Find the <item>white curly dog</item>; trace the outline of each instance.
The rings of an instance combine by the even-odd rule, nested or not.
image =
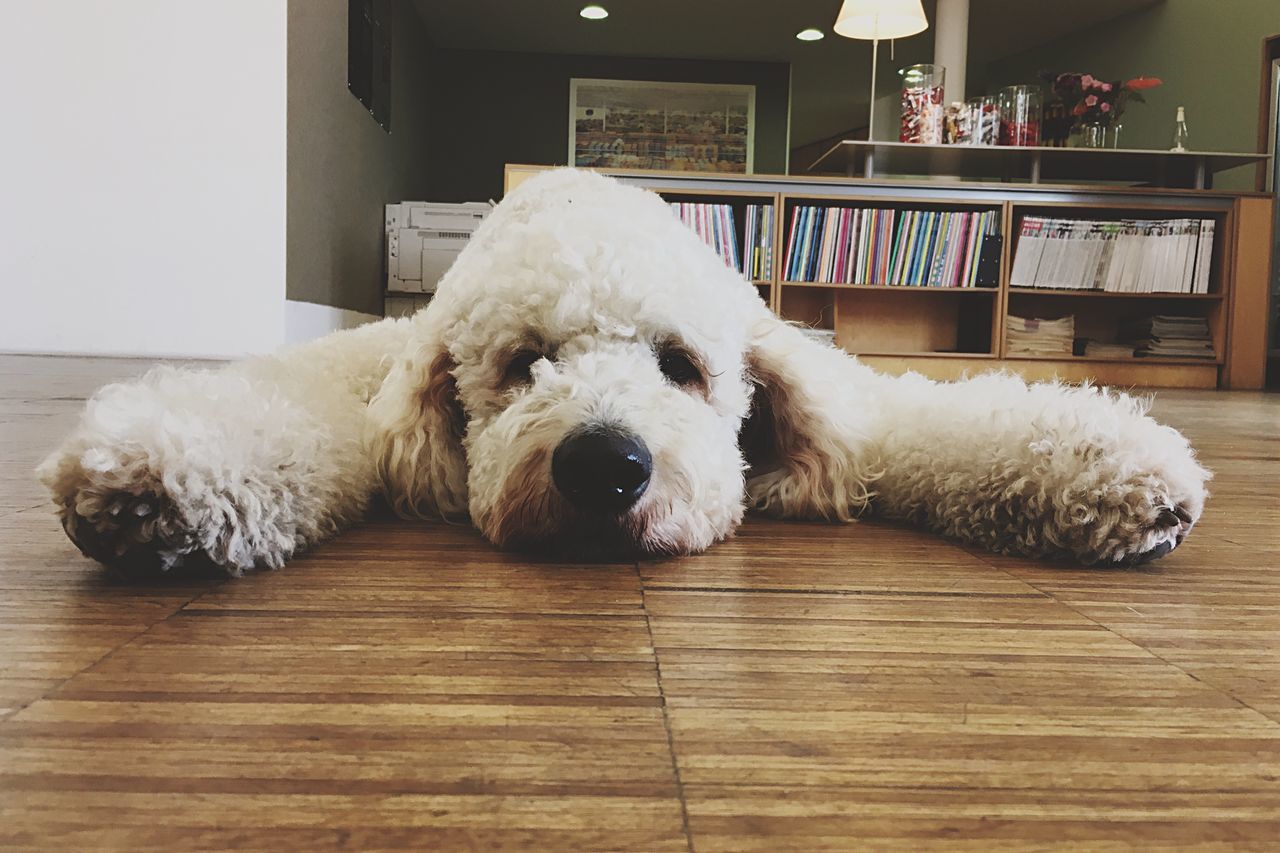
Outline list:
[[[848,521],[869,511],[1000,552],[1094,564],[1130,564],[1161,556],[1179,544],[1202,513],[1208,475],[1181,434],[1148,418],[1141,402],[1121,394],[992,374],[954,383],[885,376],[783,322],[653,194],[589,173],[565,169],[529,179],[496,208],[447,275],[431,305],[410,319],[388,320],[208,372],[159,367],[137,381],[104,387],[89,403],[78,428],[39,469],[71,538],[86,555],[133,574],[209,561],[233,574],[255,567],[280,567],[290,556],[359,520],[378,492],[404,517],[465,517],[497,546],[597,556],[694,554],[731,535],[748,509],[780,517]]]

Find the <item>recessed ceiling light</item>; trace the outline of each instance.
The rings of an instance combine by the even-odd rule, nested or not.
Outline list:
[[[824,34],[821,30],[814,28],[807,28],[797,33],[796,38],[802,41],[816,41],[824,38]]]
[[[583,18],[590,20],[601,20],[607,18],[609,14],[607,10],[598,5],[588,5],[581,9],[579,14]]]

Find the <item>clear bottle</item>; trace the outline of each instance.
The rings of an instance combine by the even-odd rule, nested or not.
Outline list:
[[[1184,152],[1188,150],[1189,142],[1189,134],[1185,116],[1185,110],[1183,106],[1178,106],[1176,116],[1176,125],[1173,140],[1173,146],[1171,150],[1175,152]]]

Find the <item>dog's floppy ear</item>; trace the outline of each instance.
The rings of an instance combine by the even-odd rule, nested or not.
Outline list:
[[[747,497],[750,508],[770,515],[848,521],[863,511],[873,495],[869,487],[879,475],[874,468],[876,460],[868,459],[867,426],[873,414],[868,407],[874,374],[842,351],[807,337],[798,329],[770,315],[754,322],[746,360],[747,380],[754,386],[751,408],[740,433],[740,447],[748,464]]]
[[[369,406],[369,444],[385,495],[397,514],[405,517],[458,516],[467,512],[467,465],[462,443],[467,421],[458,398],[453,372],[456,366],[447,349],[413,340],[397,360]]]

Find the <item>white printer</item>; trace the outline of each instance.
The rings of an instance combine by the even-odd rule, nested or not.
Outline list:
[[[388,295],[434,293],[438,282],[468,242],[472,234],[493,207],[489,202],[454,203],[403,202],[386,206],[386,262]]]

